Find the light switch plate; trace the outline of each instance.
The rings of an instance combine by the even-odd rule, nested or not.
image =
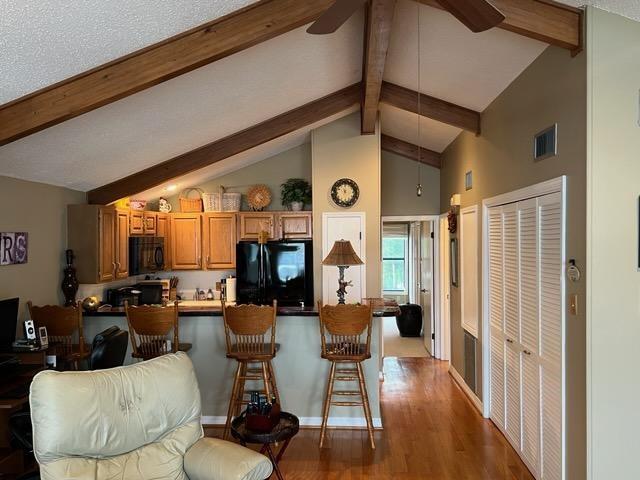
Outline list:
[[[578,315],[578,295],[576,294],[571,294],[569,298],[569,313],[572,315]]]

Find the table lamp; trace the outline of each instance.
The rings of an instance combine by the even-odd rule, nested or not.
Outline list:
[[[344,272],[347,267],[354,265],[361,265],[365,263],[358,257],[349,240],[340,239],[342,240],[336,240],[330,252],[322,262],[323,265],[332,266],[338,266],[339,272],[339,287],[336,292],[338,296],[338,304],[345,304],[346,286],[352,286],[351,281],[345,283],[344,276]]]

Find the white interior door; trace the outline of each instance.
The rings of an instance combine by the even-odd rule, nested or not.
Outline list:
[[[440,321],[440,360],[450,360],[450,277],[449,264],[449,242],[450,240],[448,228],[448,220],[446,215],[442,215],[439,220],[439,262],[438,266],[440,274],[439,277],[439,283]]]
[[[322,258],[326,257],[332,248],[335,241],[340,239],[349,240],[357,254],[365,264],[360,266],[351,266],[345,270],[345,281],[352,281],[352,286],[347,287],[346,303],[356,303],[366,296],[366,283],[365,278],[366,271],[365,244],[365,212],[354,212],[344,213],[323,213],[323,235]],[[322,266],[323,292],[323,304],[336,304],[338,300],[337,294],[339,274],[338,266]]]
[[[561,193],[555,193],[488,209],[487,221],[487,240],[488,288],[490,417],[505,434],[537,478],[543,480],[563,480],[564,476],[564,334],[564,213]]]
[[[419,251],[419,302],[422,308],[423,316],[423,327],[424,343],[426,348],[430,355],[434,356],[434,337],[435,329],[433,323],[433,303],[432,299],[433,291],[433,250],[432,227],[432,222],[423,220],[420,224]]]

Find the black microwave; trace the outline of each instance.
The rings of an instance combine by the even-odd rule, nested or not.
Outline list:
[[[156,272],[164,269],[164,239],[161,237],[129,237],[129,276]]]

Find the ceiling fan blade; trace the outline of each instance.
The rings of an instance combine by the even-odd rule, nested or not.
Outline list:
[[[437,0],[439,4],[453,15],[473,32],[480,32],[488,30],[500,24],[506,17],[487,0]]]
[[[336,2],[323,13],[307,30],[308,33],[313,34],[329,34],[334,32],[354,14],[367,0],[336,0]]]

